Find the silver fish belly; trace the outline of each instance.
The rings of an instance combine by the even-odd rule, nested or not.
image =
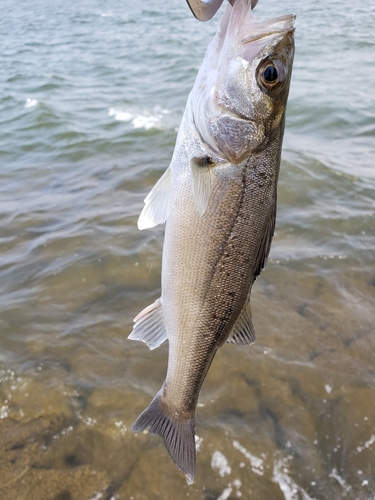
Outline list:
[[[130,339],[143,341],[153,350],[168,338],[169,344],[168,370],[164,384],[149,406],[134,423],[132,431],[139,432],[146,429],[162,437],[170,456],[189,481],[193,481],[196,461],[195,440],[195,412],[200,389],[217,349],[226,342],[247,346],[255,341],[250,305],[250,293],[254,281],[264,266],[269,252],[275,225],[277,186],[286,107],[294,53],[294,16],[288,16],[263,23],[255,23],[248,0],[236,0],[233,8],[229,5],[216,35],[209,47],[187,103],[170,166],[147,197],[138,224],[140,230],[166,222],[162,269],[162,293],[160,298],[136,317]]]

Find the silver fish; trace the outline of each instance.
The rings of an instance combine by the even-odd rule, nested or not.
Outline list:
[[[167,221],[162,262],[162,293],[160,299],[137,315],[130,339],[143,341],[152,349],[169,339],[168,369],[165,382],[151,403],[135,422],[132,429],[135,433],[145,430],[161,436],[170,456],[189,482],[193,481],[196,464],[195,435],[195,411],[201,387],[217,349],[227,342],[242,345],[252,344],[255,340],[250,307],[250,293],[254,281],[264,266],[269,252],[275,225],[277,185],[284,128],[284,120],[294,53],[294,14],[261,23],[254,21],[249,0],[235,0],[233,7],[229,4],[216,34],[209,46],[188,101],[179,131],[171,164],[146,198],[145,205],[138,222],[139,229],[146,229]]]

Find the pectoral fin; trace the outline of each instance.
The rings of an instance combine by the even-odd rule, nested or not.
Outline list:
[[[251,308],[248,300],[229,336],[226,342],[239,345],[248,345],[253,344],[256,340],[255,333],[252,321]]]
[[[165,222],[168,216],[171,188],[171,178],[170,169],[169,167],[152,189],[144,201],[145,205],[138,219],[138,228],[141,230],[154,227]]]
[[[165,327],[162,306],[160,300],[160,298],[139,313],[134,320],[134,325],[133,330],[129,336],[128,339],[145,342],[151,350],[152,350],[160,346],[167,338],[167,333]]]
[[[191,168],[193,183],[193,194],[195,205],[200,216],[203,216],[207,208],[211,192],[210,163],[208,158],[193,158],[191,161]]]

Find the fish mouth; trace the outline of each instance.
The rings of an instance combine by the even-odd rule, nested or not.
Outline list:
[[[282,16],[266,22],[258,23],[252,25],[252,31],[251,35],[244,37],[241,41],[242,44],[247,44],[268,37],[274,37],[278,35],[289,33],[294,31],[295,27],[295,21],[296,17],[295,13],[290,15]]]

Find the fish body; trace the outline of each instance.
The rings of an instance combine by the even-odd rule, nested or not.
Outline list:
[[[139,432],[148,428],[150,432],[161,436],[171,457],[190,482],[195,475],[195,411],[201,387],[217,349],[226,342],[247,345],[256,341],[251,317],[250,298],[251,287],[264,266],[269,252],[275,225],[277,188],[285,115],[294,51],[294,16],[288,16],[264,23],[255,23],[248,0],[238,0],[228,6],[216,35],[210,44],[188,101],[179,131],[171,164],[145,200],[145,205],[138,222],[139,229],[145,229],[166,221],[162,268],[162,293],[160,298],[136,317],[133,331],[129,338],[146,342],[152,350],[169,338],[168,370],[164,384],[149,406],[134,423],[133,430]]]

